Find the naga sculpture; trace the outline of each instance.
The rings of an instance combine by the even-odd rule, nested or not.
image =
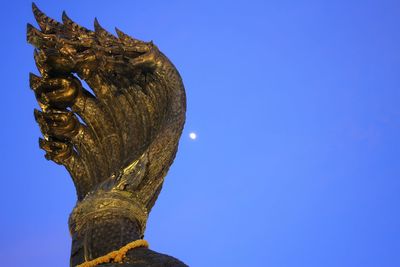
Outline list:
[[[40,76],[30,73],[30,84],[42,111],[35,110],[34,115],[44,137],[38,144],[46,152],[45,158],[66,167],[72,178],[77,192],[77,203],[69,218],[69,225],[72,241],[70,266],[187,266],[175,258],[149,250],[143,238],[148,215],[160,192],[164,179],[177,151],[178,143],[184,125],[186,105],[184,86],[177,70],[165,55],[151,42],[144,42],[131,37],[117,29],[117,37],[104,30],[95,19],[94,32],[78,25],[63,12],[61,23],[49,18],[33,4],[33,12],[40,29],[27,25],[27,41],[35,47],[34,57]],[[90,88],[84,88],[81,81],[85,81]]]

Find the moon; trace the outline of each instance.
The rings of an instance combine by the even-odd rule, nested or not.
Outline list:
[[[197,138],[197,134],[195,132],[191,132],[189,135],[190,139],[195,140]]]

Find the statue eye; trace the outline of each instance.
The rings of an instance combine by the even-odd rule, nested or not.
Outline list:
[[[128,51],[130,50],[124,52],[125,56],[131,58],[135,58],[142,54],[143,53],[140,53],[136,51]]]

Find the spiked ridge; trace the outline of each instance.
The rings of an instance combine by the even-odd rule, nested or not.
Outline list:
[[[95,18],[94,23],[95,34],[98,41],[102,46],[110,46],[114,44],[117,45],[118,43],[118,38],[117,38],[113,35],[104,29],[99,23],[97,19],[98,18]]]
[[[34,16],[41,30],[45,33],[53,33],[57,31],[61,26],[61,24],[53,19],[48,17],[37,7],[35,3],[32,3],[32,8]]]
[[[140,43],[140,41],[126,34],[116,27],[115,26],[115,30],[121,42],[125,45],[129,46],[133,46],[138,43]]]

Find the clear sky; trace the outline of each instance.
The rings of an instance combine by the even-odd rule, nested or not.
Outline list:
[[[186,86],[188,101],[187,121],[176,160],[167,177],[163,191],[151,214],[145,236],[154,250],[172,255],[192,266],[345,267],[400,267],[400,162],[400,2],[384,0],[286,1],[210,1],[132,1],[71,1],[37,0],[38,6],[50,16],[60,20],[63,9],[81,25],[92,28],[94,16],[111,32],[115,26],[143,40],[153,40],[178,68]],[[45,160],[38,146],[39,130],[33,118],[34,97],[28,86],[28,72],[36,72],[33,60],[33,48],[26,43],[26,22],[34,23],[30,1],[16,0],[2,2],[1,27],[2,118],[1,127],[1,185],[0,256],[2,266],[68,267],[70,239],[66,220],[75,203],[75,192],[70,178],[62,167]],[[188,136],[192,131],[197,133],[197,140],[191,140]]]

